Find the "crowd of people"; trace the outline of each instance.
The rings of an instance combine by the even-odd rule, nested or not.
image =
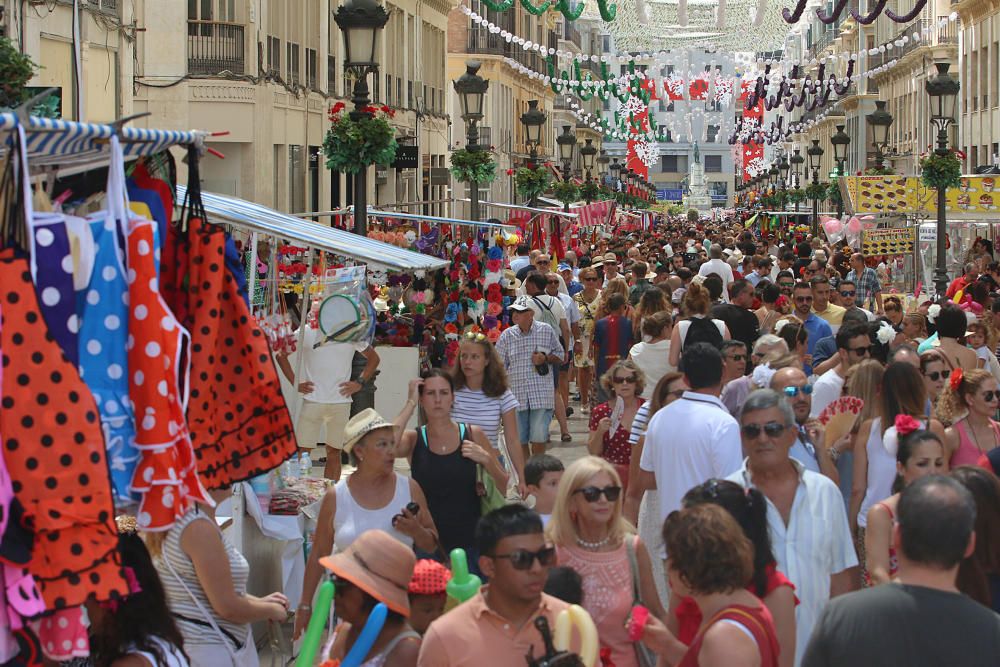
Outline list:
[[[219,532],[209,508],[195,509],[166,534],[145,535],[150,555],[135,562],[152,620],[143,638],[98,614],[101,655],[152,654],[151,665],[254,665],[252,622],[294,618],[294,635],[301,636],[312,616],[312,597],[323,578],[334,577],[336,622],[324,659],[338,661],[348,655],[378,602],[390,611],[362,665],[470,666],[539,664],[548,649],[535,619],[555,627],[558,614],[572,604],[581,605],[595,622],[603,667],[644,667],[648,665],[779,667],[863,664],[995,665],[1000,652],[1000,408],[1000,297],[995,299],[997,265],[977,256],[952,286],[969,298],[935,300],[884,292],[878,259],[815,240],[761,237],[730,223],[698,223],[668,219],[645,231],[569,251],[558,263],[542,251],[518,246],[504,280],[508,325],[494,342],[473,327],[460,332],[454,365],[431,369],[410,383],[402,412],[387,417],[352,399],[375,377],[379,356],[367,345],[311,351],[300,383],[285,360],[281,368],[307,400],[297,426],[302,449],[316,453],[333,485],[321,501],[315,538],[305,571],[303,603],[292,611],[281,592],[261,599],[246,594],[247,563]],[[472,598],[447,611],[448,555],[459,548],[484,585]],[[577,412],[589,422],[587,441],[574,443],[568,420]],[[351,471],[340,480],[341,456]]]

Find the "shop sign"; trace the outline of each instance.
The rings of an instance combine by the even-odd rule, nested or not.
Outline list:
[[[432,167],[430,170],[430,185],[434,186],[449,185],[450,181],[450,170],[446,167]]]
[[[878,213],[919,213],[935,215],[937,210],[937,196],[935,190],[924,186],[918,176],[863,176],[848,178],[848,190],[855,214]],[[966,217],[981,217],[996,216],[1000,211],[1000,177],[981,175],[962,177],[959,187],[949,189],[946,194],[946,209],[948,213]]]
[[[937,229],[936,224],[926,224],[919,227],[919,242],[937,242]]]
[[[863,230],[862,235],[862,252],[866,255],[895,255],[908,254],[913,252],[916,239],[916,228],[908,228]]]
[[[413,169],[417,168],[419,163],[418,158],[418,146],[414,145],[397,145],[395,159],[391,166],[396,169]]]
[[[388,168],[384,165],[375,165],[375,182],[378,184],[386,184],[388,181]]]

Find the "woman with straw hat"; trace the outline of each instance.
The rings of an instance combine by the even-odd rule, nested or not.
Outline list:
[[[350,651],[377,604],[384,604],[388,610],[387,616],[373,645],[361,663],[361,667],[382,667],[390,664],[394,667],[410,667],[416,665],[422,638],[407,623],[410,612],[408,589],[416,561],[413,551],[385,532],[380,530],[370,530],[360,536],[343,552],[319,559],[319,564],[333,572],[335,588],[334,604],[337,616],[344,622],[334,630],[335,637],[328,658],[341,661]]]
[[[314,543],[304,573],[302,604],[297,608],[294,635],[298,636],[307,626],[312,611],[309,604],[321,579],[320,558],[345,550],[366,531],[376,529],[384,531],[408,548],[416,547],[429,553],[437,550],[437,532],[424,493],[415,481],[394,471],[395,443],[393,424],[384,420],[374,409],[368,408],[351,418],[345,427],[344,448],[357,470],[327,491],[321,503]]]

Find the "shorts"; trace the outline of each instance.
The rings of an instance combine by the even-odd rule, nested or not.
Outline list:
[[[312,402],[308,400],[304,400],[296,423],[295,432],[299,448],[314,449],[321,441],[322,430],[325,426],[325,446],[338,450],[342,448],[345,427],[350,418],[351,402],[333,404]]]
[[[549,428],[553,414],[553,409],[539,409],[517,410],[518,430],[523,444],[532,443],[545,443],[549,437]]]

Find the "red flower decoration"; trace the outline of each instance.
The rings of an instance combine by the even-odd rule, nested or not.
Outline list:
[[[444,328],[445,333],[449,333],[453,334],[458,333],[457,326],[453,323],[447,323]]]
[[[901,414],[896,416],[894,424],[898,435],[901,437],[921,428],[921,424],[916,419],[909,415]]]
[[[508,168],[506,171],[506,175],[508,175],[509,176],[514,174],[514,170],[512,168]]]
[[[469,298],[474,301],[478,301],[483,299],[483,293],[478,289],[473,289],[468,294]]]
[[[953,392],[957,392],[964,378],[963,370],[959,368],[952,371],[949,380],[949,384],[950,388]]]
[[[460,299],[459,291],[455,290],[450,293],[449,298],[449,302],[453,303],[457,303]]]

